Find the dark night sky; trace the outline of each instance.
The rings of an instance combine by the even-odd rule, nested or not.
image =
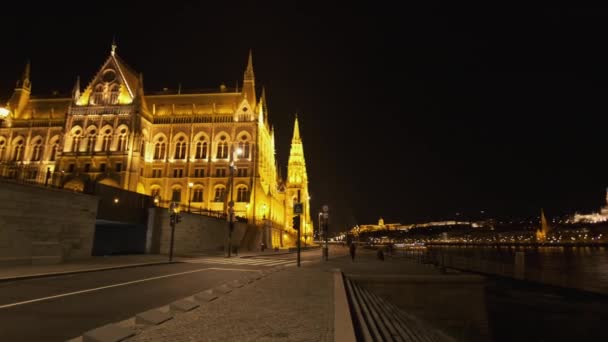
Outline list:
[[[299,112],[309,174],[313,213],[323,204],[330,204],[334,229],[375,222],[380,215],[388,222],[408,223],[431,219],[454,218],[456,211],[467,217],[478,217],[480,209],[493,217],[537,215],[542,206],[549,216],[599,208],[608,182],[606,126],[607,59],[608,9],[511,7],[507,8],[437,4],[424,7],[376,8],[351,3],[340,8],[293,5],[261,6],[255,2],[240,4],[233,2],[227,7],[170,3],[162,6],[119,5],[106,10],[67,5],[43,8],[31,4],[28,16],[13,17],[11,13],[25,13],[16,8],[3,13],[3,35],[0,59],[0,97],[6,100],[27,59],[32,59],[33,94],[49,93],[53,89],[69,91],[77,74],[87,83],[106,58],[113,35],[118,36],[118,54],[143,75],[147,91],[165,87],[204,88],[241,83],[248,49],[253,48],[257,86],[265,86],[269,97],[270,119],[277,131],[279,161],[286,166],[294,113]]]

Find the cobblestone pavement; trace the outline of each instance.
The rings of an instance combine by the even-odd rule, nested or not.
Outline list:
[[[334,300],[333,295],[333,276],[331,272],[322,270],[317,267],[309,266],[300,268],[290,267],[270,275],[229,293],[190,312],[178,315],[172,320],[158,326],[144,329],[128,342],[171,341],[175,342],[214,341],[333,341]]]

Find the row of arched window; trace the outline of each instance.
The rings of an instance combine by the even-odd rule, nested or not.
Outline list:
[[[249,202],[249,192],[247,187],[243,185],[237,187],[236,192],[236,202]],[[214,202],[224,202],[226,194],[226,188],[222,185],[217,185],[215,189],[212,200]],[[201,187],[192,188],[191,197],[192,195],[191,202],[204,202],[204,195],[203,197],[204,189]],[[172,189],[172,198],[181,198],[181,188],[177,187]],[[160,196],[160,187],[153,187],[150,192],[151,197],[155,197]]]
[[[67,151],[76,152],[81,152],[83,139],[85,139],[86,143],[84,147],[84,152],[105,152],[110,151],[113,139],[113,133],[111,128],[106,128],[98,134],[97,129],[93,126],[87,130],[86,136],[82,134],[80,127],[73,128],[69,147],[65,146]],[[125,128],[121,128],[119,133],[116,151],[126,151],[128,142],[127,129]]]
[[[198,141],[194,142],[194,159],[205,159],[208,157],[209,145],[204,136],[201,136]],[[180,136],[175,143],[175,148],[173,154],[173,159],[179,160],[186,159],[188,148],[188,144],[184,136]],[[157,138],[154,147],[154,151],[153,160],[162,160],[166,158],[167,148],[167,143],[162,136]],[[221,136],[217,145],[215,159],[229,159],[229,144],[225,136]],[[234,158],[242,158],[246,159],[250,157],[250,144],[245,136],[241,141],[236,144],[241,154],[235,154]]]
[[[31,152],[27,159],[25,154],[26,146],[24,137],[18,137],[13,140],[11,146],[8,146],[6,139],[4,137],[0,137],[0,161],[30,161],[34,162],[44,160],[44,150],[43,139],[39,137],[32,139],[31,146]],[[57,157],[57,153],[59,149],[59,137],[57,136],[51,140],[50,147],[48,150],[47,161],[55,161]]]

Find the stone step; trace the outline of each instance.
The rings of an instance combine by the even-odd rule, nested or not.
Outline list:
[[[411,315],[395,306],[376,294],[360,286],[355,282],[346,278],[346,286],[354,311],[353,315],[363,341],[428,342],[454,342],[455,340],[437,329]]]

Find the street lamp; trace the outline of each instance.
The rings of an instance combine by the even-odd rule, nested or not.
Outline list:
[[[2,124],[6,118],[10,115],[10,111],[6,108],[4,107],[0,107],[0,126],[1,128]]]
[[[242,154],[243,152],[241,148],[236,148],[231,155],[230,162],[230,181],[229,179],[230,187],[230,192],[229,197],[227,219],[229,224],[228,226],[229,230],[228,241],[228,253],[227,257],[230,258],[231,256],[231,247],[232,249],[231,243],[232,233],[234,229],[234,219],[235,221],[234,212],[233,190],[234,186],[234,173],[236,169],[236,166],[234,162],[235,158],[235,153],[237,156]]]
[[[192,212],[191,211],[191,205],[192,195],[191,191],[194,184],[193,182],[189,182],[188,185],[189,192],[188,193],[188,213]]]
[[[9,116],[10,112],[7,108],[3,107],[0,107],[0,120],[4,120],[5,119]]]

